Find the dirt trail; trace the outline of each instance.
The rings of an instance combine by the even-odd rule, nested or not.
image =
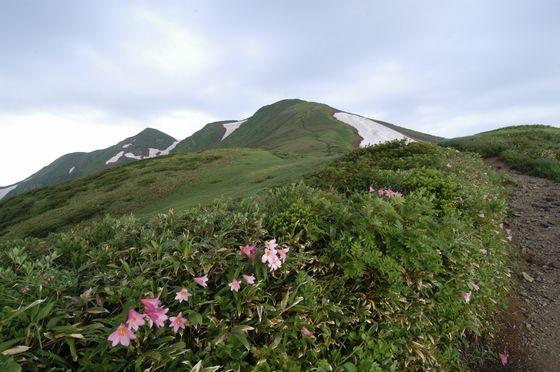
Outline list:
[[[519,262],[514,271],[517,275],[513,276],[515,282],[510,298],[510,306],[502,316],[506,326],[504,331],[497,338],[497,348],[509,354],[509,364],[501,370],[520,371],[560,371],[560,183],[545,179],[523,175],[509,169],[499,161],[488,161],[493,167],[507,172],[515,182],[509,200],[513,215],[510,224],[515,242],[521,249]]]

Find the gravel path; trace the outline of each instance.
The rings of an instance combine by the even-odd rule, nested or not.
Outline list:
[[[501,370],[518,371],[560,371],[560,183],[545,179],[523,175],[508,169],[500,161],[488,161],[493,167],[507,171],[516,184],[512,189],[509,202],[513,217],[510,222],[515,243],[520,247],[520,258],[515,271],[515,282],[510,298],[510,306],[502,316],[506,326],[503,332],[498,335],[496,348],[509,354],[509,363]]]

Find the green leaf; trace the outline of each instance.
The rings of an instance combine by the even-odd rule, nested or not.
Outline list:
[[[0,370],[7,372],[21,372],[22,370],[21,366],[12,358],[9,358],[9,359],[5,361],[0,363]]]
[[[34,320],[37,321],[39,321],[43,319],[48,316],[56,303],[56,301],[51,301],[40,309]]]
[[[354,363],[349,362],[345,362],[347,363],[344,363],[342,367],[343,367],[346,372],[358,372],[358,368],[357,367]]]
[[[10,309],[7,311],[12,313],[7,317],[3,319],[0,323],[3,323],[9,320],[22,314],[26,311],[46,301],[46,299],[39,299],[28,305],[27,306],[18,308],[17,310]]]
[[[78,357],[75,345],[75,341],[74,338],[69,338],[68,336],[65,340],[68,345],[72,356],[72,360],[75,361],[77,361]]]

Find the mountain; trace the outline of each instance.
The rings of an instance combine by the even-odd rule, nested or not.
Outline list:
[[[280,151],[300,153],[318,153],[326,155],[334,155],[343,153],[355,147],[375,144],[397,139],[407,139],[434,142],[441,140],[441,138],[407,129],[382,121],[369,119],[355,114],[347,113],[324,104],[309,102],[297,99],[287,99],[262,107],[252,116],[246,120],[216,122],[208,124],[202,129],[178,144],[173,152],[200,151],[215,148],[254,147]]]
[[[9,196],[13,196],[23,192],[77,178],[97,172],[118,165],[129,163],[135,160],[150,158],[168,154],[178,143],[174,138],[156,129],[147,128],[136,135],[125,139],[117,144],[107,148],[87,153],[83,152],[72,153],[64,155],[21,182],[0,189],[0,199]]]
[[[32,236],[42,236],[106,214],[119,215],[131,213],[144,217],[150,217],[170,209],[182,210],[198,204],[206,204],[219,197],[233,198],[250,196],[264,189],[298,181],[326,162],[357,147],[399,139],[422,141],[437,138],[428,135],[335,109],[327,105],[299,100],[283,100],[261,108],[252,116],[244,120],[230,120],[211,123],[178,144],[173,138],[153,129],[148,129],[107,149],[87,153],[67,154],[6,193],[11,196],[0,202],[0,238]],[[146,159],[169,153],[169,156]],[[20,194],[26,187],[31,191]]]

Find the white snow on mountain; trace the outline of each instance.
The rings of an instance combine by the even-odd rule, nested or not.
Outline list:
[[[148,159],[160,156],[167,155],[176,147],[179,142],[175,140],[170,146],[165,149],[162,150],[153,148],[148,148],[148,152],[149,152],[147,156],[136,155],[130,152],[124,154],[125,157],[137,160]]]
[[[75,169],[77,167],[74,166],[69,169],[68,174],[72,174],[72,173]]]
[[[358,132],[359,136],[363,138],[360,144],[360,148],[365,146],[378,144],[394,140],[399,140],[406,139],[410,141],[414,141],[412,139],[394,130],[372,120],[356,115],[343,112],[338,112],[333,115],[337,120],[341,121],[355,128]]]
[[[221,140],[222,141],[230,135],[237,129],[245,122],[248,120],[240,120],[242,121],[238,121],[230,123],[222,124],[226,130]]]
[[[114,156],[108,160],[107,160],[105,164],[108,165],[116,162],[124,155],[124,151],[121,151]]]
[[[132,153],[125,153],[124,156],[128,158],[139,160],[143,159],[143,156],[139,155],[135,155]]]
[[[123,149],[127,148],[133,144],[128,143],[130,144],[126,144],[122,146]]]
[[[4,198],[7,194],[13,190],[18,187],[18,184],[17,184],[3,188],[0,188],[0,200]]]
[[[176,147],[179,142],[180,141],[175,141],[167,148],[163,150],[161,150],[160,154],[159,152],[159,156],[167,155]]]

